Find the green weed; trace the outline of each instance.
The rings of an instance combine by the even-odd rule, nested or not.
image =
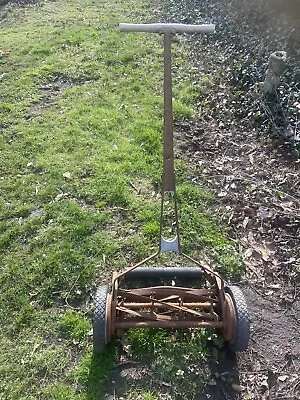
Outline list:
[[[88,332],[91,328],[90,322],[86,319],[78,314],[70,310],[69,310],[60,318],[59,325],[61,330],[66,336],[78,341],[82,340],[86,337]]]
[[[159,398],[155,393],[147,391],[142,390],[144,389],[137,390],[139,389],[134,389],[133,391],[129,390],[126,395],[128,400],[159,400]]]

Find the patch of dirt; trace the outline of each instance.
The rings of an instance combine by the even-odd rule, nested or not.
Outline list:
[[[281,142],[262,143],[252,136],[254,132],[223,129],[206,123],[199,123],[191,125],[187,124],[176,127],[176,136],[180,142],[179,146],[193,163],[195,167],[195,174],[193,180],[200,185],[210,186],[228,212],[224,216],[224,223],[230,227],[232,237],[237,243],[247,268],[245,279],[254,283],[270,297],[275,297],[284,304],[293,303],[298,297],[297,285],[300,278],[298,269],[300,257],[300,212],[300,163],[287,161],[278,151]],[[183,143],[182,137],[186,138]]]
[[[54,103],[56,98],[65,90],[74,86],[88,84],[94,81],[96,78],[84,75],[77,77],[73,77],[63,73],[56,73],[47,81],[40,85],[37,90],[38,96],[38,100],[31,105],[27,112],[26,118],[29,119],[37,117],[41,115],[45,109],[49,108]]]
[[[149,387],[149,380],[153,381],[152,386],[159,395],[159,400],[171,400],[175,397],[172,394],[172,386],[170,383],[157,380],[157,378],[150,376],[147,366],[139,363],[131,362],[125,362],[119,364],[114,370],[110,380],[106,386],[106,400],[124,399],[124,394],[129,387],[136,384],[139,387]],[[239,400],[239,395],[233,388],[240,386],[239,377],[235,355],[227,350],[225,356],[222,360],[217,362],[210,360],[208,372],[212,378],[210,383],[206,388],[201,395],[197,396],[195,400],[207,400],[205,399],[222,400],[227,399],[230,392],[230,400]]]
[[[11,6],[15,6],[19,7],[24,6],[31,5],[39,3],[45,3],[49,1],[50,0],[0,0],[0,7],[3,6],[7,5]]]
[[[241,383],[245,387],[247,392],[253,394],[255,399],[278,399],[276,398],[296,399],[300,399],[300,332],[299,303],[289,308],[278,304],[274,304],[274,300],[267,297],[250,288],[246,286],[243,289],[251,313],[252,325],[251,343],[248,352],[240,356],[238,364]]]
[[[211,361],[210,365],[211,375],[216,377],[216,385],[208,386],[203,394],[199,396],[197,400],[211,399],[218,400],[237,400],[252,399],[256,400],[293,399],[299,399],[300,393],[300,378],[299,374],[300,368],[300,327],[299,312],[299,306],[290,309],[274,304],[273,300],[257,292],[256,288],[244,285],[242,289],[246,298],[251,318],[251,333],[249,349],[246,353],[238,354],[237,358],[230,352],[225,353],[224,358],[216,362]]]
[[[48,83],[40,86],[37,91],[39,98],[37,101],[31,104],[26,113],[26,119],[30,119],[38,117],[42,115],[44,111],[50,107],[54,102],[56,97],[63,92],[66,88],[70,87],[70,83],[62,81],[57,80],[57,81]]]

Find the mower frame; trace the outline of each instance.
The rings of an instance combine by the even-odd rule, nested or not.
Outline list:
[[[106,298],[106,343],[110,341],[113,336],[121,336],[125,329],[134,328],[213,328],[221,332],[226,342],[234,343],[236,336],[239,332],[239,318],[236,305],[232,294],[235,290],[226,292],[224,279],[209,266],[181,252],[175,180],[173,140],[172,86],[171,63],[171,35],[176,32],[197,32],[212,33],[215,29],[214,25],[155,24],[120,24],[120,31],[151,32],[158,32],[164,34],[164,113],[163,158],[162,192],[160,226],[160,237],[158,251],[133,266],[118,273],[113,273],[110,289]],[[152,261],[161,254],[167,252],[175,252],[189,262],[195,264],[207,282],[206,287],[189,287],[170,285],[146,285],[136,288],[123,287],[123,281],[130,281],[134,274],[134,270],[139,272],[140,277],[147,279],[151,277],[151,269],[142,266]],[[164,202],[166,195],[171,195],[174,202],[174,222],[176,236],[170,239],[164,238],[163,232]],[[242,297],[242,335],[249,335],[248,322],[249,318]],[[194,276],[195,271],[188,267],[171,268],[171,275],[184,274]],[[242,347],[248,344],[247,336]]]

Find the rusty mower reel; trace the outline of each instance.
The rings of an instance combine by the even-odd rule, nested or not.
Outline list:
[[[222,334],[225,340],[233,351],[237,352],[246,350],[249,342],[249,316],[245,299],[240,289],[236,286],[227,286],[221,276],[209,267],[183,253],[180,247],[174,165],[173,142],[172,91],[171,66],[171,35],[175,32],[198,32],[207,33],[214,32],[214,25],[152,24],[120,24],[121,31],[158,32],[164,34],[164,135],[161,222],[160,227],[160,238],[158,251],[141,262],[119,273],[114,273],[110,286],[105,285],[98,287],[95,297],[95,307],[93,323],[93,334],[94,352],[103,353],[107,345],[114,336],[120,336],[124,330],[132,328],[210,328],[215,329]],[[173,239],[164,239],[163,231],[164,201],[168,195],[172,196],[174,207],[174,223],[176,234]],[[156,267],[142,266],[152,263],[161,253],[174,252],[180,255],[185,261],[186,266],[178,267]]]

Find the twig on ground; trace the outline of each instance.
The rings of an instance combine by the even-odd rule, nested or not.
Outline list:
[[[141,193],[141,188],[138,189],[134,184],[133,182],[129,181],[130,184],[132,188],[136,191],[138,195]]]

